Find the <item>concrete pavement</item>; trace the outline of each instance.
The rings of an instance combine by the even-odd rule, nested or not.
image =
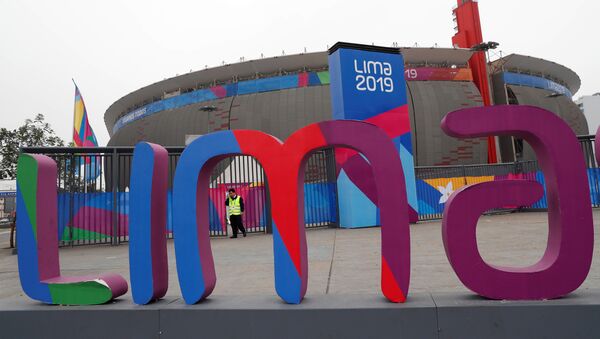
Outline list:
[[[309,261],[309,278],[307,298],[318,295],[380,294],[380,228],[362,229],[323,229],[307,230]],[[239,295],[252,296],[275,296],[273,270],[272,235],[252,235],[244,239],[214,238],[211,242],[217,273],[217,283],[213,296]],[[484,216],[480,218],[477,234],[480,250],[486,261],[501,265],[525,266],[535,262],[543,254],[547,236],[546,214],[538,212]],[[411,238],[412,268],[410,293],[422,293],[467,292],[454,273],[446,258],[441,237],[441,221],[420,223],[411,227]],[[75,275],[106,271],[119,273],[129,280],[128,247],[126,243],[119,246],[104,245],[67,247],[60,250],[62,272],[66,275]],[[22,294],[18,279],[17,257],[8,248],[8,230],[0,230],[0,299],[11,298]],[[594,210],[596,245],[592,270],[580,290],[600,289],[600,211]],[[170,276],[168,297],[175,298],[180,296],[175,265],[175,258],[172,239],[168,243]]]

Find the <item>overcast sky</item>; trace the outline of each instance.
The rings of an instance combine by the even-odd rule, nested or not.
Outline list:
[[[15,128],[37,113],[43,113],[59,135],[67,141],[71,141],[74,89],[70,78],[76,79],[84,97],[91,123],[101,145],[105,145],[109,137],[102,117],[110,104],[130,92],[160,80],[190,71],[237,61],[243,56],[247,60],[267,56],[298,53],[304,51],[320,51],[338,41],[379,44],[389,46],[395,41],[404,46],[450,46],[453,29],[451,9],[457,2],[452,0],[408,1],[375,0],[349,1],[310,0],[296,1],[255,0],[251,1],[154,1],[150,0],[58,1],[0,0],[0,127]],[[570,67],[582,78],[582,87],[575,97],[600,91],[600,48],[598,44],[600,2],[591,0],[501,1],[481,0],[480,7],[484,39],[500,42],[503,54],[517,53],[545,58]]]

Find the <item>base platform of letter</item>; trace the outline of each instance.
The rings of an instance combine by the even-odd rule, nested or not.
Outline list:
[[[308,295],[301,305],[288,305],[274,296],[230,297],[214,296],[197,305],[186,305],[182,299],[167,299],[142,307],[136,305],[126,297],[107,305],[73,307],[51,306],[20,298],[0,300],[0,327],[3,338],[104,338],[109,333],[112,338],[180,338],[191,337],[214,338],[436,338],[600,338],[600,326],[597,322],[600,311],[600,290],[580,290],[559,300],[508,302],[487,300],[469,293],[459,294],[432,294],[412,293],[405,304],[394,304],[377,295],[332,295],[313,297]]]

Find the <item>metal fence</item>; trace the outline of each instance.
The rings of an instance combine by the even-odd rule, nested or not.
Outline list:
[[[596,160],[595,153],[595,148],[594,144],[595,140],[595,135],[589,135],[587,136],[579,136],[578,138],[582,148],[584,155],[586,163],[588,174],[588,178],[590,189],[591,198],[593,207],[600,207],[600,169]]]
[[[337,195],[336,166],[334,152],[331,148],[315,152],[308,160],[305,167],[304,186],[305,226],[309,228],[338,225],[339,216]]]
[[[497,180],[516,179],[531,179],[535,180],[535,175],[538,171],[536,161],[522,162],[496,164],[451,166],[421,167],[416,167],[415,172],[417,183],[417,192],[419,204],[419,221],[441,219],[446,201],[453,192],[464,186],[485,182]],[[501,210],[508,210],[514,207],[507,207],[496,209],[489,212],[497,212]]]
[[[129,188],[131,167],[133,158],[133,147],[99,147],[97,148],[24,148],[22,152],[44,154],[56,160],[58,171],[57,185],[58,191],[58,229],[61,245],[77,245],[110,243],[115,245],[128,240],[129,218]],[[224,203],[229,188],[234,188],[245,201],[244,225],[249,233],[271,232],[270,205],[268,191],[268,183],[262,168],[256,160],[249,156],[235,156],[220,161],[213,170],[211,183],[208,188],[209,198],[209,227],[211,236],[225,236],[229,234]],[[336,183],[335,176],[335,161],[332,149],[326,149],[313,153],[306,163],[304,190],[306,227],[336,226],[338,220]],[[167,220],[167,236],[172,237],[173,228],[171,215],[172,197],[172,185],[176,167],[183,147],[169,147],[169,164]]]
[[[529,161],[498,164],[451,166],[416,167],[415,171],[417,182],[417,192],[419,207],[419,221],[442,219],[446,199],[456,190],[464,186],[488,181],[512,179],[526,179],[536,181],[545,187],[545,179],[536,161]],[[592,207],[600,207],[600,170],[595,158],[594,147],[594,135],[578,137],[581,146],[583,151],[586,164]],[[547,203],[546,194],[540,200],[530,206],[509,206],[489,211],[493,212],[522,209],[547,209]]]
[[[243,218],[244,225],[248,233],[256,233],[265,232],[269,220],[265,216],[268,200],[265,188],[266,182],[262,167],[251,156],[237,156],[222,160],[215,167],[211,176],[211,182],[208,188],[209,200],[209,230],[211,236],[223,236],[228,235],[228,230],[224,203],[228,188],[234,188],[245,199],[245,212]],[[130,176],[133,157],[132,149],[119,148],[117,159],[118,167],[105,173],[114,178],[116,185],[115,190],[124,196],[113,208],[118,215],[129,215],[128,193],[130,184]],[[176,167],[182,152],[184,148],[169,148],[167,212],[167,235],[171,238],[173,229],[171,216],[172,198],[172,186]],[[127,241],[126,237],[128,225],[128,220],[117,219],[117,226],[119,230],[123,230],[119,236],[119,241]]]
[[[62,245],[72,245],[106,243],[116,244],[128,240],[129,216],[129,186],[133,147],[98,148],[25,148],[23,152],[45,154],[57,161],[58,212],[59,236]],[[244,224],[250,233],[271,232],[271,218],[267,179],[260,164],[251,156],[237,156],[225,159],[218,163],[213,171],[209,191],[209,223],[211,236],[228,236],[228,232],[224,202],[228,188],[234,188],[245,200]],[[535,161],[513,163],[455,166],[415,167],[419,216],[420,221],[442,219],[445,202],[453,192],[464,186],[487,181],[513,179],[530,179],[545,185],[544,177]],[[334,152],[330,148],[313,153],[307,162],[304,174],[305,227],[337,226],[339,220]],[[583,136],[578,138],[584,152],[593,207],[600,207],[600,171],[594,155],[594,136]],[[173,177],[183,147],[169,147],[169,180],[167,234],[171,238],[173,227],[171,220],[172,190]],[[532,206],[505,206],[498,210],[530,208],[539,209],[548,208],[545,195]]]

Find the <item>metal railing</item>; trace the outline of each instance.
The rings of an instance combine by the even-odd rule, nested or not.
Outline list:
[[[527,161],[511,163],[455,166],[416,167],[415,172],[417,183],[417,193],[419,205],[419,221],[442,219],[445,202],[451,193],[464,186],[488,181],[512,179],[526,179],[536,181],[545,187],[544,177],[536,161]],[[592,207],[600,207],[600,170],[595,158],[594,147],[594,135],[578,136],[578,138],[583,151],[586,164]],[[489,211],[493,213],[500,211],[530,209],[547,209],[547,203],[546,194],[540,200],[529,206],[509,206]]]
[[[128,240],[129,214],[129,186],[133,147],[99,147],[95,148],[24,148],[23,152],[45,154],[57,161],[58,212],[59,236],[62,245],[72,245],[110,243],[115,245]],[[226,221],[224,201],[227,189],[234,187],[245,200],[244,224],[249,232],[259,233],[272,231],[267,179],[260,164],[251,156],[237,156],[222,160],[213,171],[209,192],[209,223],[211,236],[225,236],[229,233]],[[509,163],[455,166],[415,167],[420,221],[442,219],[445,201],[455,191],[463,186],[487,181],[511,179],[530,179],[545,185],[544,177],[535,161]],[[335,158],[332,148],[313,153],[307,162],[304,175],[305,227],[337,226],[339,221]],[[580,136],[579,140],[585,157],[593,207],[600,207],[600,170],[594,156],[594,136]],[[169,183],[167,235],[172,238],[171,208],[172,196],[171,192],[174,173],[183,147],[168,147],[169,157]],[[530,206],[507,206],[491,211],[547,208],[546,196]]]
[[[415,172],[417,183],[417,192],[419,204],[419,221],[442,219],[443,211],[446,201],[453,192],[464,186],[490,181],[509,179],[530,179],[535,176],[531,174],[537,171],[537,164],[534,160],[529,162],[521,162],[497,164],[471,165],[447,166],[423,167],[416,167]],[[490,212],[512,209],[507,207],[495,210]]]
[[[100,147],[96,148],[24,148],[21,152],[47,155],[56,161],[58,169],[57,187],[58,193],[58,231],[61,245],[110,244],[116,245],[128,240],[129,218],[129,196],[130,176],[133,154],[133,147]],[[249,156],[237,156],[223,159],[214,167],[209,188],[209,227],[211,236],[227,236],[230,231],[227,224],[225,202],[227,190],[234,187],[245,202],[244,225],[249,233],[263,233],[272,231],[267,179],[261,166],[255,159]],[[304,191],[305,195],[305,227],[336,226],[338,221],[337,200],[337,190],[335,178],[335,161],[332,148],[313,153],[306,163]],[[173,178],[183,147],[167,147],[169,154],[167,224],[167,236],[172,237],[173,228],[171,215]]]
[[[591,198],[593,207],[600,207],[600,169],[596,160],[595,153],[595,148],[594,144],[595,140],[595,135],[587,135],[585,136],[579,136],[578,138],[584,154],[587,169],[588,173],[588,178],[590,189]]]

